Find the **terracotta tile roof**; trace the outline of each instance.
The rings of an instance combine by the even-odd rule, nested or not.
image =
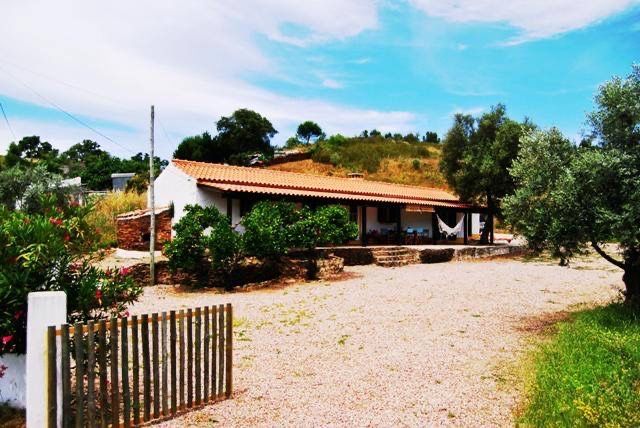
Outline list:
[[[174,159],[171,163],[196,180],[199,185],[218,189],[223,191],[281,195],[328,198],[361,201],[382,202],[465,208],[470,206],[463,203],[454,195],[443,190],[425,187],[403,185],[358,179],[315,175],[256,168],[241,167]]]

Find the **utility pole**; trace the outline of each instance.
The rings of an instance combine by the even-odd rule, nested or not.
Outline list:
[[[149,192],[150,214],[150,284],[152,287],[155,283],[155,237],[156,233],[155,222],[154,172],[154,107],[152,104],[151,108],[150,131],[150,146],[149,169]]]

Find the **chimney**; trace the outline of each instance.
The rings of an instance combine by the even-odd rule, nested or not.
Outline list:
[[[349,179],[356,180],[363,180],[364,178],[364,174],[359,172],[350,172],[352,173],[348,173],[347,176]]]

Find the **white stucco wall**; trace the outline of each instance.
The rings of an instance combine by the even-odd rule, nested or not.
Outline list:
[[[196,180],[185,173],[171,163],[170,163],[154,181],[155,206],[167,206],[174,203],[174,212],[173,225],[184,215],[184,207],[189,204],[194,204],[198,203],[198,194],[200,191],[197,186]]]
[[[0,403],[7,403],[10,407],[25,408],[26,404],[26,354],[6,354],[0,357],[0,366],[6,366],[4,374],[0,379]]]
[[[422,228],[424,229],[427,236],[432,237],[432,213],[425,213],[405,212],[404,209],[401,213],[401,218],[403,230],[409,227],[413,228],[414,230]]]
[[[480,214],[478,213],[472,213],[472,221],[471,234],[479,234],[480,232]]]

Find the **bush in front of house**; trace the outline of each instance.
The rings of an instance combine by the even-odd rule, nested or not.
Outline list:
[[[220,213],[216,207],[204,207],[196,205],[187,205],[185,209],[185,214],[174,227],[175,233],[173,240],[165,244],[164,251],[169,259],[169,268],[174,272],[181,270],[195,275],[198,285],[208,284],[208,276],[212,271],[221,276],[225,284],[230,284],[230,277],[237,266],[238,261],[242,253],[241,237],[231,227],[227,217]]]
[[[233,286],[233,273],[242,259],[246,257],[276,260],[293,248],[313,249],[317,246],[340,244],[357,237],[358,230],[356,224],[350,221],[348,210],[338,205],[323,206],[315,210],[304,207],[297,210],[294,204],[285,202],[260,202],[243,219],[242,224],[245,230],[243,235],[232,229],[227,217],[220,213],[217,208],[192,205],[185,207],[186,213],[174,227],[175,233],[173,240],[165,245],[165,253],[169,259],[169,268],[174,272],[181,271],[195,275],[197,285],[205,285],[209,283],[209,274],[212,272],[218,275],[228,289]]]
[[[119,316],[126,309],[126,305],[136,300],[142,291],[127,274],[127,269],[103,272],[90,263],[90,258],[83,254],[91,242],[91,230],[85,220],[88,208],[60,203],[54,196],[42,195],[38,212],[29,212],[10,209],[5,206],[0,207],[0,353],[24,353],[26,344],[27,293],[38,291],[64,291],[67,295],[68,321],[75,322]]]
[[[246,214],[242,220],[242,224],[244,228],[243,239],[244,252],[248,256],[276,259],[286,253],[293,243],[292,225],[301,220],[301,212],[297,210],[295,204],[288,202],[272,202],[264,201],[256,204],[250,212]]]

